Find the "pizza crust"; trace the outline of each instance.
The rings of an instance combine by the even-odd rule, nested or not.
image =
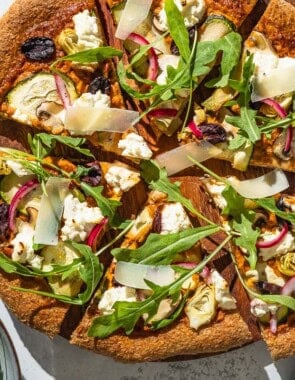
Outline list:
[[[289,326],[283,325],[278,327],[278,334],[272,334],[269,328],[264,326],[262,328],[262,336],[267,345],[271,355],[274,360],[278,360],[286,357],[295,355],[295,326]]]
[[[105,339],[101,339],[88,337],[87,332],[91,324],[93,314],[89,310],[80,324],[74,332],[70,341],[71,343],[107,356],[111,356],[117,360],[128,362],[156,361],[175,356],[182,355],[199,355],[223,352],[246,344],[252,342],[252,337],[247,326],[237,312],[231,313],[227,313],[221,322],[216,322],[197,331],[189,328],[188,321],[185,317],[170,327],[157,332],[135,332],[131,336],[127,336],[123,333],[117,333]]]

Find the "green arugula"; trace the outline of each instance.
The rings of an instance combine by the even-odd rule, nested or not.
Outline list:
[[[247,252],[246,258],[249,263],[251,269],[255,269],[257,261],[257,251],[256,244],[257,240],[260,235],[260,231],[257,229],[253,229],[253,217],[251,221],[243,214],[241,214],[241,221],[237,222],[235,219],[233,222],[233,229],[241,234],[241,236],[234,239],[235,244],[240,247],[245,249]]]
[[[261,139],[261,131],[258,126],[256,122],[257,111],[250,108],[251,93],[250,82],[253,75],[255,66],[254,63],[254,55],[251,55],[246,61],[243,68],[243,76],[241,81],[233,80],[229,80],[229,85],[240,94],[237,101],[240,106],[240,116],[227,116],[226,121],[234,125],[239,128],[239,145],[242,141],[243,136],[245,144],[248,139],[253,144]],[[235,145],[232,141],[230,146],[231,150]]]
[[[184,207],[195,215],[207,222],[208,224],[216,226],[213,222],[208,219],[197,210],[195,209],[190,200],[189,200],[182,195],[180,191],[180,184],[176,182],[174,183],[170,182],[165,169],[159,167],[156,161],[151,160],[147,161],[141,161],[141,176],[149,185],[150,189],[157,190],[163,192],[168,195],[168,200],[172,202],[180,202]]]
[[[85,284],[86,288],[83,292],[78,294],[77,297],[74,297],[56,294],[48,292],[22,288],[20,287],[12,287],[12,289],[24,292],[36,294],[53,298],[69,304],[82,305],[89,301],[99,282],[102,277],[103,273],[103,266],[95,255],[93,255],[91,248],[85,245],[74,242],[67,242],[83,256],[83,260],[78,262],[77,272]],[[74,272],[70,269],[71,264],[64,267],[63,274],[65,279]],[[77,266],[77,260],[72,264]],[[52,274],[51,272],[47,272]]]
[[[122,51],[109,46],[105,46],[107,47],[99,47],[91,49],[68,55],[65,56],[60,58],[53,63],[52,67],[56,66],[57,63],[61,61],[71,61],[81,63],[88,63],[99,62],[115,57],[122,57],[123,53]]]
[[[228,184],[222,192],[222,196],[225,198],[226,202],[226,206],[223,208],[222,213],[224,215],[230,215],[234,217],[235,218],[239,218],[242,212],[243,213],[244,213],[248,211],[245,207],[245,198],[238,194],[236,190],[231,186],[229,185]]]
[[[28,137],[28,142],[32,152],[36,157],[37,159],[41,159],[48,155],[55,147],[57,142],[58,142],[71,148],[84,155],[89,157],[93,157],[93,156],[89,149],[84,148],[80,147],[86,142],[85,138],[65,136],[52,135],[44,133],[39,133],[33,136],[29,134]]]
[[[130,302],[122,301],[115,302],[113,306],[114,312],[108,315],[104,315],[94,319],[88,333],[89,336],[102,338],[106,338],[118,329],[123,328],[127,335],[131,334],[137,322],[143,315],[147,315],[146,324],[157,313],[160,301],[170,297],[174,303],[180,298],[182,284],[194,274],[200,272],[211,259],[230,241],[231,237],[229,236],[210,254],[199,264],[193,269],[187,273],[182,274],[180,277],[171,284],[166,286],[158,286],[146,280],[146,282],[153,292],[152,295],[143,301]],[[180,315],[180,309],[178,309],[176,316]],[[157,324],[155,326],[157,329]]]
[[[121,202],[111,199],[109,199],[103,196],[102,193],[104,189],[103,186],[99,186],[95,187],[91,186],[84,182],[81,182],[80,185],[83,191],[88,195],[92,197],[96,201],[99,208],[100,208],[103,215],[108,217],[111,225],[116,213],[117,208],[121,205]]]
[[[270,212],[275,214],[277,216],[292,223],[295,223],[295,214],[291,212],[287,212],[283,211],[278,208],[277,209],[276,203],[274,198],[264,198],[262,199],[255,199],[255,202],[261,207]]]
[[[166,0],[164,5],[165,9],[165,12],[167,16],[168,27],[170,31],[170,35],[178,48],[181,56],[185,62],[189,62],[191,54],[190,44],[188,31],[184,23],[184,19],[181,13],[175,4],[174,0]]]
[[[202,77],[210,72],[214,63],[217,59],[217,55],[221,52],[223,53],[220,68],[220,74],[218,78],[213,79],[206,83],[206,87],[224,87],[228,85],[231,73],[238,63],[241,51],[241,46],[242,38],[237,32],[230,32],[220,39],[213,41],[207,41],[199,42],[198,44],[195,62],[193,72],[192,74],[194,78]]]
[[[111,251],[111,254],[119,261],[124,261],[152,265],[166,265],[171,263],[177,254],[189,249],[200,240],[214,233],[218,232],[220,228],[217,226],[213,226],[209,225],[209,226],[193,228],[178,232],[165,235],[157,234],[150,234],[143,245],[136,249],[120,248],[116,248]]]

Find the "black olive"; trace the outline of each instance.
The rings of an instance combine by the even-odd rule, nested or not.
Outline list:
[[[215,144],[226,141],[227,135],[225,130],[222,126],[218,124],[208,123],[203,123],[205,124],[200,124],[198,127],[201,131],[203,135],[203,139],[213,144]]]
[[[52,39],[45,37],[34,37],[27,40],[22,44],[21,48],[21,52],[28,58],[32,60],[39,61],[45,60],[50,58],[54,55],[55,51],[55,45]]]
[[[0,241],[2,241],[2,242],[7,239],[6,238],[8,233],[8,228],[9,206],[7,203],[1,203],[0,206]]]
[[[268,282],[262,281],[258,281],[256,285],[258,289],[259,290],[260,290],[262,294],[281,294],[281,291],[282,287]]]
[[[162,229],[162,211],[165,206],[161,205],[157,208],[153,221],[152,230],[152,231],[156,233],[161,233]]]
[[[194,27],[192,27],[188,29],[189,35],[189,39],[191,46],[193,43],[196,30],[196,28]],[[179,49],[178,48],[174,41],[174,39],[171,43],[170,49],[172,54],[175,55],[180,55]]]
[[[88,92],[94,94],[99,90],[103,93],[108,95],[110,92],[111,87],[110,80],[107,78],[102,76],[98,76],[100,77],[95,78],[90,84],[88,88]]]
[[[81,181],[82,181],[89,184],[91,186],[98,186],[101,180],[101,170],[100,165],[98,161],[94,161],[96,162],[89,163],[87,166],[90,168],[86,176],[81,177]]]

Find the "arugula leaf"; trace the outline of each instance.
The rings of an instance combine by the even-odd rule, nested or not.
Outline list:
[[[56,299],[66,303],[78,305],[82,305],[89,301],[97,286],[103,274],[103,265],[99,263],[98,259],[92,252],[91,248],[85,245],[74,242],[67,242],[70,244],[81,254],[84,260],[79,263],[78,270],[79,275],[85,284],[86,288],[83,292],[78,294],[77,297],[74,297],[52,293],[44,291],[40,291],[32,289],[27,289],[19,287],[12,287],[12,289],[24,292],[36,294]],[[68,274],[70,269],[70,265],[65,267],[67,267],[67,271],[64,271],[66,278]],[[47,273],[52,275],[52,271]],[[77,261],[74,263],[77,264]]]
[[[264,198],[260,199],[255,199],[255,201],[259,206],[281,218],[285,220],[287,220],[291,222],[291,223],[295,223],[295,214],[292,212],[285,212],[277,208],[276,203],[274,198]]]
[[[236,190],[231,186],[229,185],[228,184],[222,192],[222,196],[224,197],[226,201],[226,205],[222,211],[223,216],[224,215],[231,215],[231,216],[239,218],[243,212],[248,211],[250,211],[245,209],[245,198],[238,194]]]
[[[254,230],[252,225],[253,223],[253,217],[250,221],[243,213],[241,216],[241,222],[233,221],[233,229],[241,234],[240,237],[233,239],[238,246],[247,250],[248,256],[247,254],[246,258],[250,265],[250,269],[255,269],[257,261],[257,251],[256,244],[257,240],[260,235],[260,231],[257,229]]]
[[[65,136],[52,135],[44,133],[40,133],[33,136],[33,138],[29,133],[28,137],[28,141],[33,154],[39,159],[41,159],[48,155],[55,147],[57,141],[58,142],[71,148],[86,156],[93,157],[93,156],[89,149],[81,148],[81,145],[85,143],[86,139],[84,138],[80,138]]]
[[[88,195],[92,196],[95,200],[103,215],[109,217],[110,223],[111,223],[116,214],[116,210],[121,204],[121,202],[111,199],[107,198],[102,195],[103,190],[104,190],[103,186],[101,186],[93,187],[84,182],[81,182],[80,186],[81,186],[82,190]]]
[[[86,50],[59,58],[54,64],[55,66],[57,62],[70,60],[70,61],[82,63],[87,63],[100,62],[110,58],[117,57],[122,57],[123,53],[122,51],[108,46],[104,46]]]
[[[144,244],[137,249],[120,248],[116,248],[111,251],[111,254],[119,261],[129,261],[134,263],[138,263],[154,265],[166,265],[171,263],[176,255],[179,253],[189,249],[198,241],[220,230],[219,226],[213,226],[209,226],[193,228],[176,233],[166,234],[168,235],[154,234],[150,234]]]
[[[148,315],[147,320],[150,320],[157,312],[160,301],[170,296],[174,300],[178,299],[181,291],[182,284],[195,273],[200,272],[205,266],[229,241],[232,237],[227,237],[220,245],[199,264],[192,270],[187,273],[182,275],[171,284],[166,286],[161,287],[154,284],[149,281],[146,281],[148,285],[153,291],[152,295],[144,301],[129,302],[121,301],[116,302],[113,306],[114,312],[111,314],[102,316],[94,319],[88,333],[89,336],[102,338],[106,338],[118,329],[123,328],[128,335],[131,334],[136,324],[142,315]]]
[[[185,61],[188,62],[190,58],[191,51],[188,31],[184,23],[184,19],[176,5],[174,0],[165,0],[165,12],[167,16],[167,20],[170,33],[171,36],[179,50],[180,54]]]
[[[193,78],[201,77],[209,73],[212,69],[212,65],[216,60],[218,52],[223,52],[221,63],[221,71],[220,76],[206,83],[206,87],[225,87],[229,82],[230,75],[233,69],[237,64],[239,60],[241,49],[241,36],[235,32],[230,32],[223,37],[215,41],[204,41],[198,43],[196,58],[193,71]]]
[[[13,273],[19,274],[23,276],[30,277],[35,276],[35,273],[28,268],[24,266],[17,262],[13,261],[4,254],[0,252],[0,268],[5,272],[10,274]]]
[[[240,116],[227,116],[226,121],[235,126],[239,128],[239,132],[244,138],[249,139],[252,144],[261,139],[261,131],[256,122],[257,111],[250,108],[251,91],[250,88],[250,81],[253,74],[255,65],[254,66],[253,55],[251,55],[247,60],[244,65],[243,72],[243,77],[241,81],[231,80],[229,82],[230,86],[234,89],[240,92],[239,98],[237,100],[240,107]],[[237,141],[235,141],[235,145],[233,141],[230,146],[231,148],[237,146]],[[246,143],[245,139],[243,143]]]

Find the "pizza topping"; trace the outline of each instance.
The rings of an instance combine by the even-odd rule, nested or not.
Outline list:
[[[282,230],[276,228],[275,231],[267,231],[261,235],[263,241],[266,245],[270,244],[270,246],[263,248],[259,248],[259,256],[265,261],[269,260],[269,259],[279,255],[285,254],[295,249],[295,241],[294,237],[291,232],[285,232],[282,238]],[[277,242],[273,245],[274,240]]]
[[[193,26],[201,21],[204,15],[206,9],[206,5],[204,0],[188,0],[184,1],[180,0],[174,0],[175,4],[181,13],[183,17],[185,25],[188,28]],[[157,29],[164,32],[168,30],[168,22],[166,12],[164,7],[159,13],[156,17],[156,23]]]
[[[185,308],[185,312],[189,319],[189,323],[191,328],[198,330],[202,326],[210,323],[216,314],[216,304],[214,286],[202,285],[198,287],[194,295],[188,302]]]
[[[132,133],[128,133],[124,138],[119,141],[118,146],[119,149],[122,149],[122,155],[125,156],[133,158],[141,159],[145,159],[147,160],[151,158],[153,154],[145,140],[144,141],[143,137],[133,132]]]
[[[94,252],[97,250],[97,246],[99,242],[105,228],[108,222],[108,218],[103,218],[101,222],[93,227],[88,236],[86,244],[91,247],[93,252]]]
[[[292,278],[288,280],[282,289],[281,295],[293,295],[295,291],[295,276],[292,277]]]
[[[27,58],[34,61],[40,61],[50,59],[54,55],[55,51],[55,45],[52,39],[51,39],[47,37],[32,37],[23,43],[21,47],[21,51],[26,57]]]
[[[290,276],[295,276],[295,251],[293,252],[289,252],[278,257],[276,262],[277,262],[278,267],[279,271],[285,275]]]
[[[115,36],[121,40],[125,40],[147,17],[151,8],[152,0],[139,1],[137,0],[127,0],[124,9],[120,15],[120,19],[117,26]]]
[[[130,262],[118,261],[116,265],[114,277],[119,284],[128,286],[137,289],[150,289],[150,286],[144,281],[147,280],[157,285],[162,286],[168,285],[172,283],[175,279],[175,272],[170,266],[166,265],[160,265],[156,266],[132,263]]]
[[[101,181],[101,174],[102,176],[101,168],[99,162],[95,161],[86,165],[89,169],[87,173],[88,174],[84,176],[84,175],[80,178],[82,182],[84,182],[90,185],[91,186],[98,186]]]
[[[203,123],[198,125],[198,129],[201,131],[203,138],[207,141],[212,144],[215,144],[223,142],[227,140],[227,134],[225,130],[222,126],[218,124],[208,123]]]
[[[199,143],[193,142],[186,144],[180,146],[157,156],[156,160],[160,166],[165,168],[169,176],[181,171],[193,165],[193,163],[189,157],[191,157],[199,162],[202,162],[216,156],[222,151],[218,148],[206,141],[202,141]]]
[[[254,298],[251,302],[251,313],[255,316],[259,318],[266,316],[264,315],[274,314],[277,312],[278,308],[278,306],[274,304],[270,304],[263,301],[259,299]]]
[[[97,19],[95,15],[90,13],[89,10],[85,10],[77,14],[73,17],[73,21],[75,26],[75,30],[77,37],[77,47],[78,51],[81,51],[98,47],[103,44],[103,39],[98,27]]]
[[[9,206],[7,203],[3,202],[1,203],[0,204],[0,242],[2,242],[6,240],[8,232],[9,232],[9,224],[8,220],[9,212]]]
[[[92,80],[93,81],[89,84],[88,91],[89,93],[94,94],[98,92],[100,90],[102,94],[110,95],[111,86],[110,79],[102,76],[99,76]]]
[[[102,297],[99,302],[98,307],[99,310],[104,314],[110,314],[114,312],[113,306],[115,303],[119,301],[132,302],[136,301],[137,297],[136,296],[136,290],[132,288],[130,288],[126,286],[121,286],[123,287],[117,287],[111,288],[107,290],[103,293]]]
[[[159,215],[160,215],[160,227],[161,225],[160,232],[162,234],[166,234],[179,232],[187,229],[191,227],[192,225],[189,218],[182,205],[179,202],[166,204],[161,208]]]
[[[105,175],[105,179],[108,184],[112,187],[115,193],[120,193],[128,191],[137,183],[140,181],[140,174],[137,172],[126,168],[121,166],[119,166],[113,165],[115,166],[111,166]]]
[[[236,301],[230,293],[228,284],[226,280],[219,274],[217,270],[212,270],[210,274],[210,280],[209,280],[214,286],[215,298],[219,307],[224,310],[231,310],[236,309]]]
[[[167,73],[168,67],[173,67],[175,70],[178,66],[180,61],[180,57],[178,56],[165,54],[161,54],[158,58],[159,70],[160,68],[161,72],[157,77],[157,83],[160,85],[164,85],[167,83],[167,79],[168,75]]]
[[[64,224],[61,230],[61,240],[65,241],[70,240],[79,242],[81,241],[85,241],[90,232],[95,225],[101,222],[104,218],[99,207],[89,207],[86,202],[80,202],[78,198],[74,197],[72,194],[68,194],[64,199],[64,203],[63,216]]]

